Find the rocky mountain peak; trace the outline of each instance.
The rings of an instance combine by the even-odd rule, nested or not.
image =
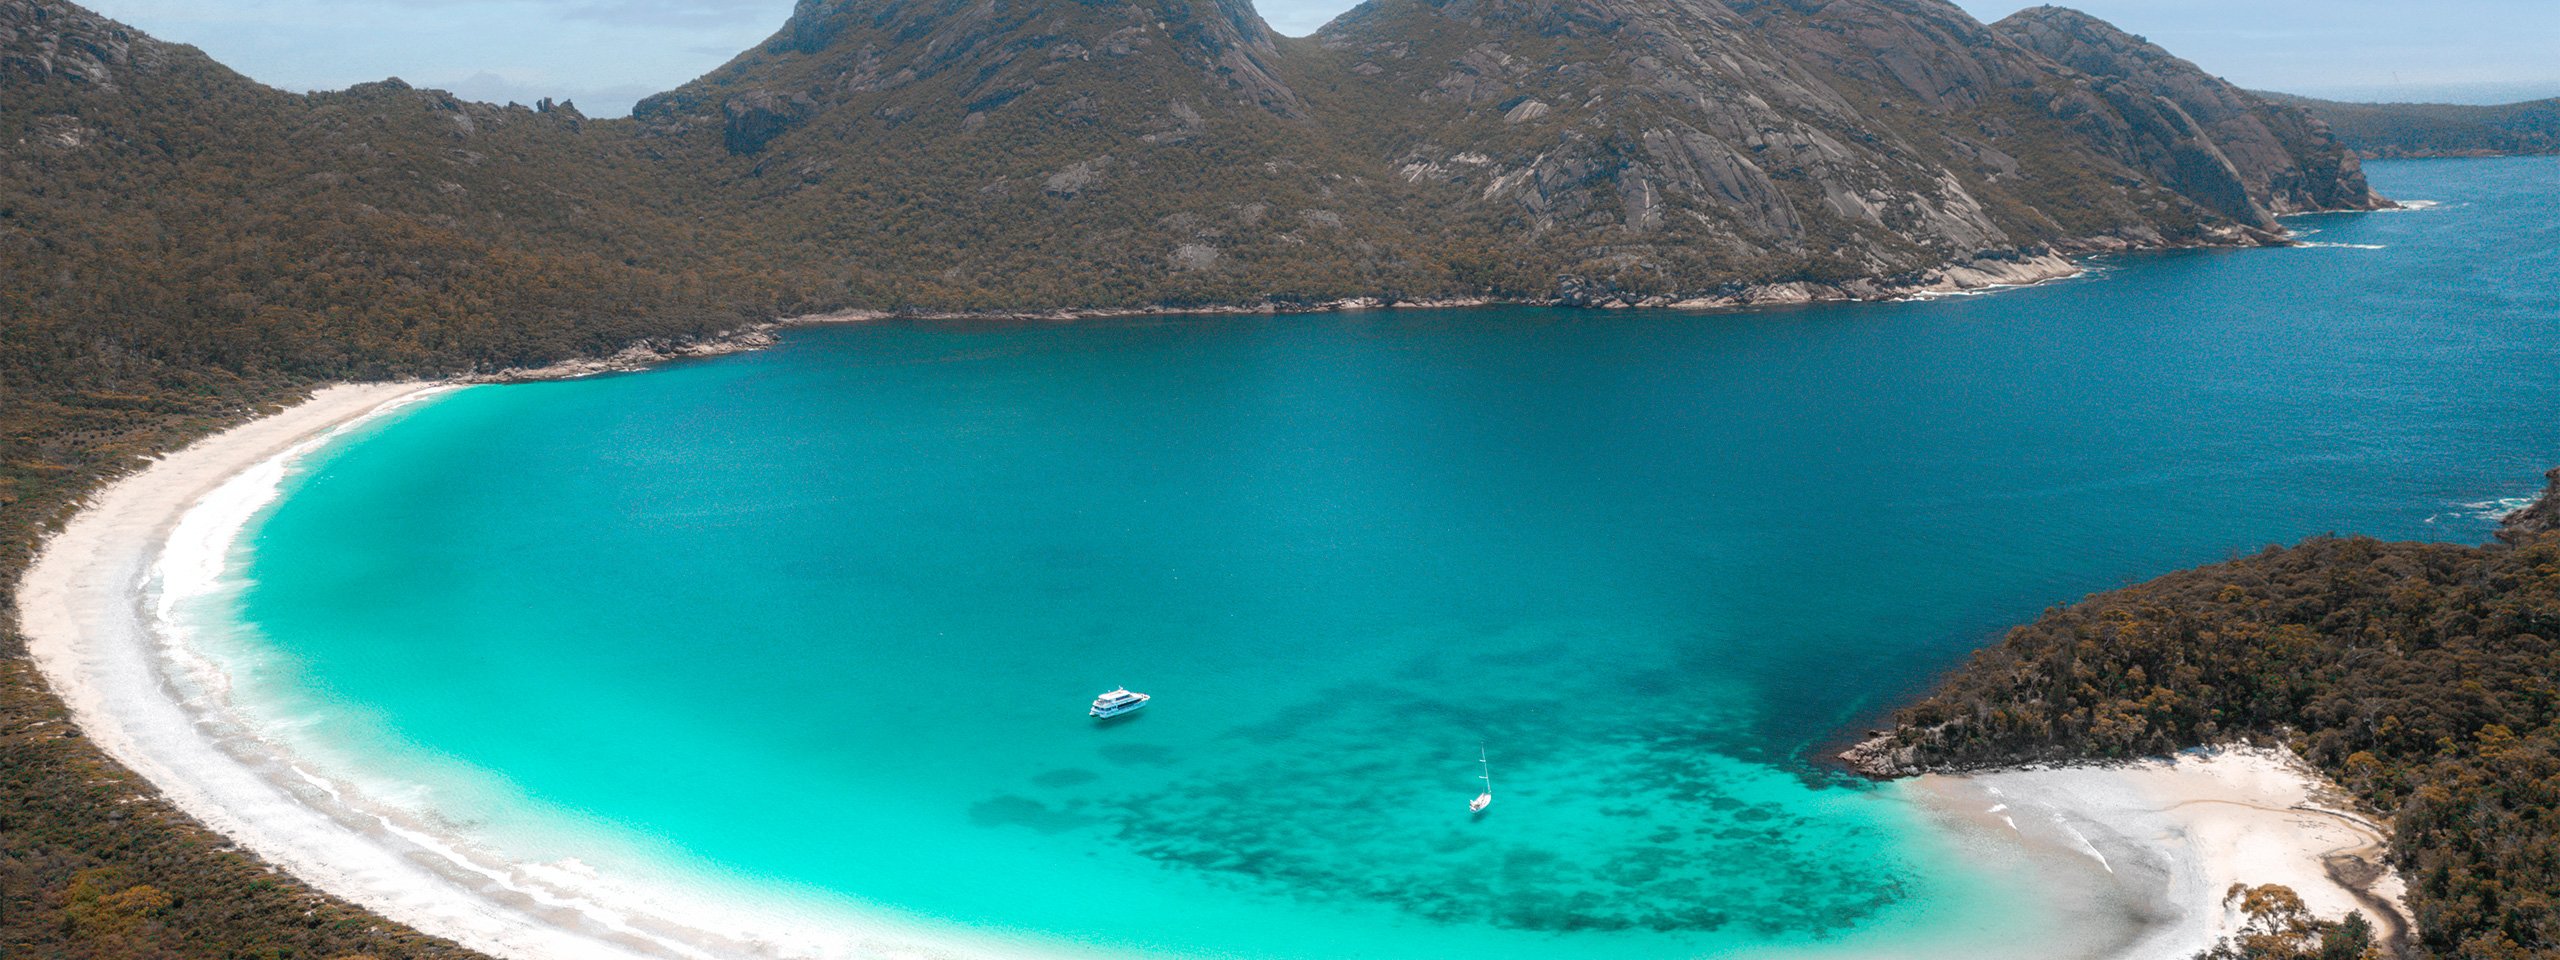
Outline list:
[[[1131,107],[1130,87],[1149,87],[1150,112],[1162,113],[1168,102],[1192,102],[1195,109],[1242,105],[1288,120],[1304,117],[1305,103],[1281,76],[1274,36],[1245,0],[1135,0],[1095,3],[1066,0],[800,0],[791,17],[771,39],[700,80],[640,102],[634,115],[662,129],[717,122],[732,153],[755,153],[783,133],[826,111],[854,102],[891,121],[951,105],[974,125],[1000,118],[1019,102],[1089,116]]]

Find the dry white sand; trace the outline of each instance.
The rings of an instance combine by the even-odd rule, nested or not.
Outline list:
[[[2281,884],[2296,891],[2313,915],[2332,920],[2363,911],[2380,938],[2403,927],[2402,883],[2382,862],[2387,833],[2303,762],[2283,749],[2232,748],[2118,765],[2046,767],[1918,778],[1915,792],[1956,830],[2009,839],[2043,862],[2116,889],[2107,900],[2139,906],[2139,917],[2097,953],[2127,960],[2186,960],[2235,931],[2241,919],[2222,902],[2232,884]],[[2362,893],[2332,878],[2332,864],[2345,876],[2374,876]]]

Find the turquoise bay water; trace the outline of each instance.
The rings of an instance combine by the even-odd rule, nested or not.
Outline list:
[[[1017,324],[888,323],[795,331],[780,349],[589,381],[465,390],[368,427],[312,457],[238,549],[244,585],[217,605],[241,629],[214,643],[244,716],[318,768],[508,857],[672,877],[781,902],[813,928],[882,915],[913,930],[963,929],[1009,950],[1235,957],[1659,957],[1792,951],[2028,954],[2053,923],[2017,909],[2016,881],[1954,855],[1893,790],[1841,782],[1804,758],[2053,602],[2326,531],[2477,543],[2497,500],[2529,496],[2560,452],[2560,232],[2560,162],[2520,160],[2375,163],[2377,188],[2426,210],[2297,218],[2323,247],[2116,257],[2087,278],[1985,297],[1718,314],[1509,309]],[[1132,719],[1096,725],[1083,704],[1120,683],[1157,697]],[[1491,756],[1497,803],[1471,820],[1479,743]]]

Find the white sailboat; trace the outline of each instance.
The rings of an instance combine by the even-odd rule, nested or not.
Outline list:
[[[1469,804],[1470,812],[1479,813],[1485,810],[1493,800],[1490,786],[1489,761],[1485,758],[1484,748],[1480,745],[1480,763],[1484,766],[1479,778],[1485,781],[1485,790]]]

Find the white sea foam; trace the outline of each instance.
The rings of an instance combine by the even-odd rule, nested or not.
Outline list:
[[[2102,852],[2084,835],[2057,816],[2056,823],[2060,829],[2077,843],[2080,851],[2094,859],[2111,874],[2115,872],[2113,867]]]
[[[2502,521],[2509,515],[2534,503],[2540,496],[2534,495],[2473,502],[2463,502],[2456,505],[2473,518],[2491,521]]]

